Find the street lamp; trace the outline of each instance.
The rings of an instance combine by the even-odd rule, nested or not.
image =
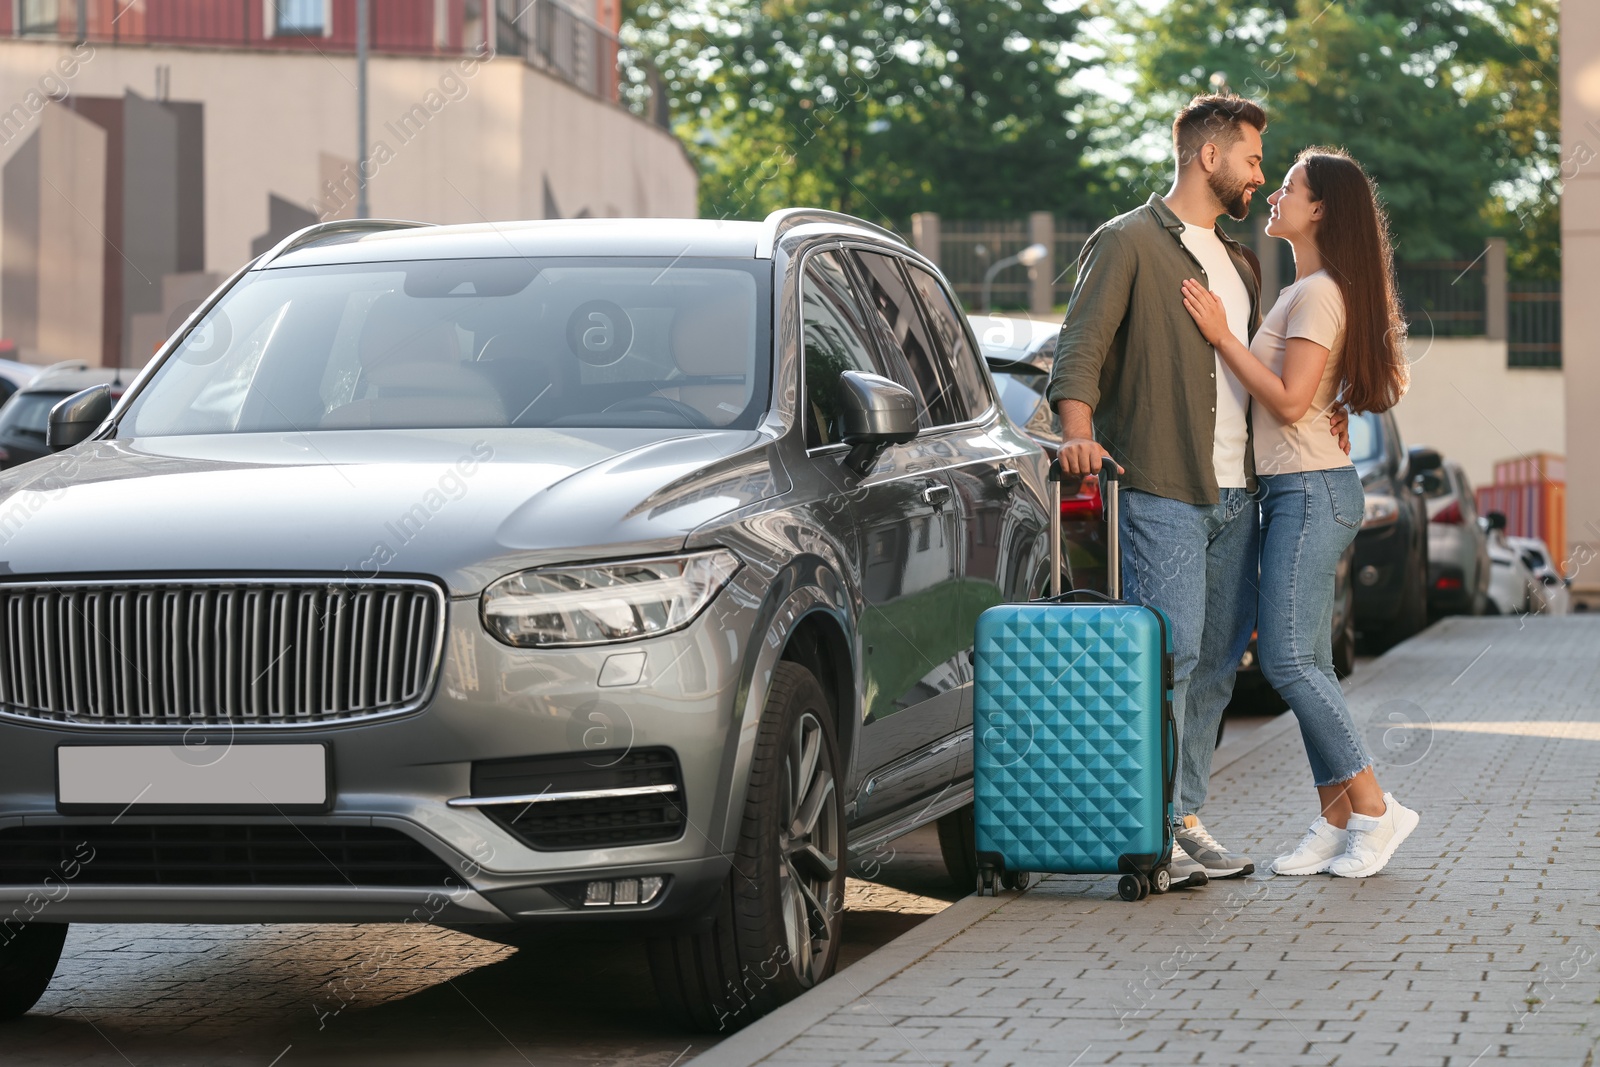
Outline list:
[[[993,279],[1003,270],[1011,266],[1019,264],[1031,268],[1044,260],[1050,252],[1045,245],[1036,243],[1028,246],[1019,252],[996,262],[987,269],[983,279],[981,301],[983,312],[991,309],[991,292]]]

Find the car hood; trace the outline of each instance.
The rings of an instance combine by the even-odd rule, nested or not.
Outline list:
[[[545,563],[675,551],[695,527],[780,490],[766,452],[773,439],[757,431],[522,429],[511,431],[368,431],[168,437],[94,442],[0,474],[0,574],[50,576],[220,572],[338,574],[369,580],[420,574],[442,579],[453,595],[469,595],[511,570]]]

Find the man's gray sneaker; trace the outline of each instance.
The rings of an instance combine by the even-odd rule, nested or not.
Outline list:
[[[1196,815],[1190,814],[1183,817],[1175,833],[1176,843],[1195,861],[1202,865],[1210,879],[1217,879],[1235,877],[1251,874],[1255,868],[1253,863],[1248,857],[1228,850],[1212,837]]]
[[[1189,856],[1175,840],[1170,859],[1170,887],[1175,888],[1196,888],[1206,885],[1209,879],[1205,868]]]

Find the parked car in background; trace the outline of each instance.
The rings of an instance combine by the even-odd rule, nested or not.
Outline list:
[[[1541,614],[1560,615],[1567,614],[1571,611],[1570,580],[1561,573],[1548,546],[1542,539],[1507,536],[1507,545],[1519,554],[1523,563],[1529,570],[1533,579],[1530,589],[1531,610]]]
[[[1058,416],[1045,397],[1061,322],[1015,315],[976,314],[967,316],[982,349],[1002,406],[1013,421],[1038,443],[1047,456],[1054,458],[1063,439]],[[1105,520],[1098,478],[1069,478],[1062,485],[1062,589],[1091,589],[1104,592],[1107,588]],[[1048,589],[1036,590],[1042,596]]]
[[[34,380],[45,369],[39,366],[23,363],[13,360],[0,358],[0,405],[9,399],[14,393]]]
[[[1527,558],[1510,544],[1505,532],[1507,524],[1505,514],[1491,511],[1482,520],[1488,536],[1488,550],[1491,561],[1491,578],[1489,594],[1489,614],[1521,614],[1534,610],[1534,588],[1537,582]]]
[[[83,363],[57,364],[45,369],[13,395],[0,408],[0,469],[6,469],[47,455],[46,430],[51,409],[59,402],[88,387],[103,384],[110,386],[110,399],[119,400],[127,386],[133,382],[139,372],[131,369],[89,368]]]
[[[645,941],[662,1004],[691,1026],[732,1030],[827,978],[839,957],[848,869],[882,862],[889,842],[925,823],[971,827],[974,622],[986,607],[1029,597],[1046,568],[1046,457],[1001,411],[964,315],[936,268],[889,231],[831,211],[787,210],[759,222],[595,219],[439,227],[369,220],[317,224],[286,239],[227,282],[114,409],[105,384],[78,392],[49,414],[54,455],[0,476],[0,507],[27,508],[8,532],[0,593],[0,838],[0,914],[32,908],[42,884],[71,883],[0,945],[0,1018],[25,1013],[50,980],[69,922],[424,922],[485,928],[601,923]],[[970,890],[977,864],[970,840],[946,857]],[[53,489],[49,507],[25,507],[41,485]]]
[[[1465,473],[1457,463],[1446,459],[1438,470],[1420,475],[1428,516],[1428,606],[1434,615],[1460,614],[1479,615],[1487,610],[1490,569],[1487,532],[1479,521],[1474,491]]]
[[[1438,470],[1443,461],[1437,452],[1426,448],[1405,449],[1393,411],[1352,415],[1350,420],[1351,458],[1361,476],[1365,498],[1364,520],[1355,542],[1355,618],[1358,631],[1377,648],[1387,648],[1421,631],[1428,623],[1428,515],[1417,476]]]

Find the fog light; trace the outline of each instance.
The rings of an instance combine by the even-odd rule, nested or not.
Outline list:
[[[1379,579],[1379,574],[1376,567],[1370,564],[1362,567],[1358,573],[1358,581],[1364,586],[1371,586],[1376,585]]]
[[[1240,661],[1240,669],[1250,669],[1255,661],[1255,653],[1251,650],[1247,649],[1243,654]]]
[[[586,884],[583,902],[585,907],[598,906],[637,906],[650,904],[659,896],[665,884],[664,876],[644,876],[637,878],[623,878],[608,880],[591,881]]]

